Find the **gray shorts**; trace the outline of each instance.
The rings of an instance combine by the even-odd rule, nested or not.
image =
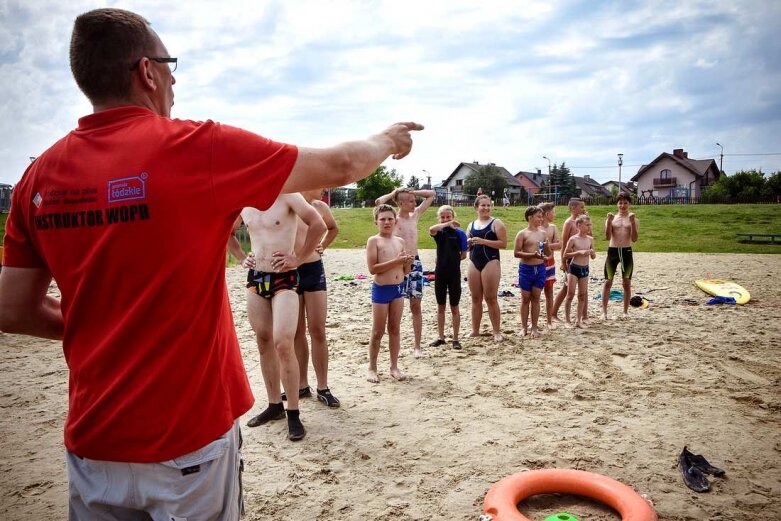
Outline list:
[[[238,419],[229,431],[209,444],[193,452],[174,459],[157,463],[132,463],[91,460],[66,451],[66,461],[69,484],[69,521],[84,521],[98,519],[110,521],[203,521],[207,520],[236,521],[243,513],[243,499],[241,485],[241,474],[243,467],[240,450],[241,436]]]

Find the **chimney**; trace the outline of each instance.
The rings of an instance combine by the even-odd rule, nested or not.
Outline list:
[[[684,151],[683,154],[685,159],[688,159],[688,152]]]
[[[588,181],[591,181],[590,175],[584,175],[584,179]]]
[[[678,158],[680,159],[684,159],[685,158],[685,154],[683,149],[674,149],[673,151],[673,155]]]
[[[539,167],[537,170],[537,175],[541,175],[541,170]]]

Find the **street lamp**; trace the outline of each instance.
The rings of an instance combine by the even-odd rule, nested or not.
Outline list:
[[[548,165],[549,177],[551,173],[551,160],[546,156],[542,156],[542,158],[547,160],[548,161]]]
[[[723,173],[723,155],[724,157],[723,150],[723,146],[719,143],[717,143],[715,144],[721,148],[720,159],[720,172]]]
[[[618,180],[618,184],[619,196],[622,192],[621,175],[621,169],[623,162],[623,155],[624,154],[621,153],[617,154],[618,158],[618,173],[619,171]]]
[[[432,189],[431,180],[431,175],[426,169],[422,169],[422,172],[425,172],[427,175],[428,185],[428,189]]]

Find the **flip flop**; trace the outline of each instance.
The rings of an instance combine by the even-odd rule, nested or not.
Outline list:
[[[682,474],[683,480],[687,487],[696,492],[707,492],[710,488],[709,482],[701,470],[694,466],[688,456],[689,452],[684,448],[679,457],[679,467]]]
[[[462,345],[461,344],[458,340],[454,340],[452,343],[452,348],[456,350],[458,350],[462,349]]]
[[[446,342],[444,339],[438,338],[430,343],[429,346],[432,347],[438,347],[446,344]]]

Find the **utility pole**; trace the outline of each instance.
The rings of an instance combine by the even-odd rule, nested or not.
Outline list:
[[[618,155],[617,153],[618,159],[618,188],[619,196],[622,192],[622,185],[621,180],[622,178],[621,171],[622,173],[623,155],[624,154],[620,153]]]

